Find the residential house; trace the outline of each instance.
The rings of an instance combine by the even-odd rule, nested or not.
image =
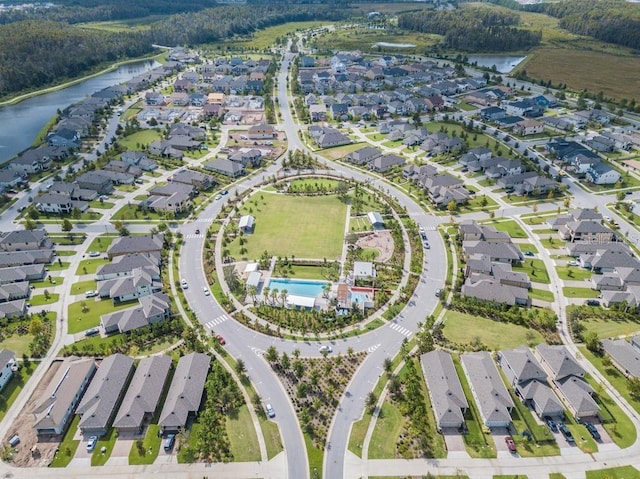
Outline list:
[[[156,293],[162,290],[162,286],[161,282],[154,280],[151,274],[146,271],[142,268],[135,268],[130,275],[102,282],[98,287],[98,291],[100,298],[111,298],[116,303],[126,302]]]
[[[245,168],[241,162],[232,161],[226,158],[219,158],[205,164],[204,168],[211,171],[227,176],[234,178],[245,175]]]
[[[469,385],[479,410],[482,424],[489,428],[502,428],[509,427],[511,423],[511,412],[515,405],[489,353],[485,352],[476,352],[461,355],[461,361],[462,367],[469,381]]]
[[[172,364],[171,357],[164,355],[143,358],[139,363],[113,423],[113,427],[119,432],[133,432],[139,434],[143,431],[145,424],[149,423],[153,416],[158,405]]]
[[[39,281],[43,279],[46,275],[44,264],[27,264],[16,267],[4,268],[0,268],[0,284],[4,284],[20,282]]]
[[[144,153],[135,151],[127,151],[122,153],[121,157],[121,161],[129,164],[134,165],[144,171],[153,171],[159,167],[156,162],[148,158]]]
[[[264,124],[253,125],[249,129],[247,135],[250,140],[273,139],[277,136],[275,129],[272,125]]]
[[[382,152],[376,148],[369,146],[364,147],[348,154],[345,158],[348,162],[353,163],[357,165],[362,165],[367,164],[374,160],[382,155]]]
[[[135,253],[150,253],[159,258],[164,245],[164,236],[161,234],[155,234],[151,235],[132,236],[118,237],[112,242],[107,251],[107,255],[111,261],[115,257]]]
[[[76,408],[96,370],[96,364],[94,358],[81,358],[70,356],[61,361],[54,376],[49,383],[46,389],[40,397],[42,398],[32,411],[34,418],[34,429],[39,436],[52,435],[60,435],[64,433]]]
[[[558,231],[561,238],[567,241],[575,242],[576,241],[586,241],[599,244],[610,242],[614,240],[615,234],[612,230],[604,226],[601,222],[594,220],[579,220],[577,221],[572,221],[558,227]]]
[[[315,140],[319,148],[328,148],[338,146],[346,145],[351,143],[351,140],[348,136],[337,130],[328,128]]]
[[[8,231],[0,234],[0,251],[10,252],[19,251],[44,250],[53,249],[53,244],[45,230],[16,230],[14,231]]]
[[[527,119],[517,123],[514,127],[514,132],[522,136],[527,136],[542,133],[544,132],[544,124],[538,121],[531,119]]]
[[[12,379],[14,371],[17,367],[17,360],[14,352],[7,349],[0,349],[0,391],[2,391],[9,381]]]
[[[393,167],[403,165],[407,162],[405,159],[399,156],[392,154],[387,154],[373,159],[369,164],[371,170],[382,173],[387,171]]]
[[[200,353],[191,353],[180,358],[177,366],[158,422],[163,432],[177,432],[184,429],[190,416],[195,415],[199,409],[211,360],[208,355]]]
[[[72,201],[69,195],[48,192],[36,197],[33,202],[36,209],[41,212],[55,214],[70,214],[74,207],[74,203],[78,206],[81,211],[89,208],[87,203],[76,202]]]
[[[186,185],[178,183],[171,183],[164,186],[155,188],[150,191],[150,196],[145,200],[140,203],[140,206],[156,212],[171,212],[178,214],[186,212],[191,209],[191,197],[193,189],[190,185]]]
[[[124,276],[131,276],[136,268],[141,268],[151,275],[153,280],[160,280],[159,257],[148,253],[133,253],[114,257],[111,263],[100,266],[97,271],[95,277],[96,281],[103,281],[118,278]]]
[[[454,428],[459,429],[465,425],[465,414],[469,406],[465,396],[451,356],[448,352],[435,350],[421,355],[420,360],[423,374],[427,385],[430,401],[436,420],[436,425],[438,430]]]
[[[473,298],[494,303],[500,303],[512,306],[516,305],[525,306],[529,306],[530,302],[527,289],[521,287],[502,284],[499,279],[488,275],[474,274],[467,278],[461,289],[461,295],[467,297]]]
[[[105,435],[112,423],[114,417],[132,374],[134,362],[133,358],[119,354],[114,354],[103,359],[95,375],[91,381],[85,393],[76,410],[76,414],[80,415],[79,429],[83,434],[101,436]]]
[[[621,174],[610,165],[602,162],[598,162],[591,165],[586,173],[587,180],[595,184],[602,185],[613,185],[619,182],[621,178]]]
[[[613,365],[627,378],[640,378],[640,350],[624,339],[602,339],[601,344],[603,349],[608,355]]]
[[[191,185],[202,191],[207,190],[216,184],[214,178],[210,175],[187,169],[181,169],[170,178],[170,181]]]
[[[489,257],[492,262],[496,262],[509,263],[513,265],[520,263],[524,257],[522,253],[518,247],[512,243],[488,241],[463,241],[462,249],[463,249],[465,260],[474,255],[485,255]]]
[[[80,188],[93,190],[102,195],[110,194],[114,189],[112,179],[96,171],[90,171],[83,174],[75,180]]]

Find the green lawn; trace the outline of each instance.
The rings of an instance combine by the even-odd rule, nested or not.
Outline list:
[[[138,304],[138,300],[116,305],[109,299],[95,301],[95,297],[90,299],[78,301],[69,305],[68,310],[68,333],[74,334],[99,325],[101,315],[124,309],[130,307],[135,304]],[[88,310],[86,313],[82,312],[82,304],[85,303]]]
[[[257,195],[253,198],[257,203],[247,202],[241,210],[241,214],[252,214],[256,217],[254,234],[242,236],[246,242],[242,247],[238,236],[229,246],[230,254],[235,257],[259,258],[265,250],[271,255],[306,258],[333,259],[338,258],[341,254],[346,216],[346,205],[335,196],[300,197],[285,195],[273,195],[269,194],[260,199]],[[247,251],[241,255],[240,250],[243,246]]]
[[[68,268],[70,264],[69,262],[57,261],[56,261],[51,264],[46,266],[46,270],[47,269],[52,272],[55,271],[60,271],[64,270]]]
[[[129,465],[144,465],[153,464],[158,455],[160,446],[162,442],[162,438],[159,434],[160,427],[156,424],[150,424],[147,429],[145,436],[143,440],[144,455],[139,454],[136,444],[134,443],[129,454]]]
[[[396,406],[386,400],[382,406],[373,431],[368,451],[368,459],[395,459],[396,445],[398,437],[402,429],[404,418]]]
[[[640,479],[640,472],[632,466],[625,466],[623,467],[612,468],[606,469],[602,469],[598,471],[588,471],[586,474],[586,479]]]
[[[152,129],[144,129],[126,137],[119,139],[118,142],[121,146],[128,150],[134,150],[139,149],[143,145],[147,146],[151,143],[162,138],[161,133]]]
[[[110,456],[114,447],[117,436],[115,428],[110,428],[106,435],[101,437],[98,442],[91,458],[91,466],[102,466],[106,463]],[[107,449],[105,451],[103,454],[102,451],[103,447]]]
[[[557,266],[556,268],[558,275],[560,279],[567,280],[580,281],[591,278],[592,272],[589,270],[578,267],[573,266]]]
[[[507,233],[512,238],[527,238],[528,236],[526,232],[522,228],[515,220],[509,220],[507,221],[495,221],[483,223],[493,227],[498,231],[502,231]]]
[[[529,297],[532,299],[536,299],[549,302],[553,302],[554,300],[554,295],[551,291],[539,289],[533,289],[529,290]]]
[[[37,363],[29,363],[28,367],[24,366],[20,368],[19,372],[15,373],[12,379],[6,385],[2,392],[2,396],[4,397],[4,401],[0,402],[0,420],[2,420],[8,410],[16,399],[35,370]],[[17,357],[21,356],[15,351]]]
[[[51,293],[49,294],[49,298],[48,300],[44,294],[40,295],[35,295],[30,298],[29,301],[32,306],[39,306],[43,305],[56,303],[59,299],[59,294]]]
[[[550,284],[550,280],[546,269],[543,261],[539,259],[532,259],[526,258],[520,265],[512,267],[513,271],[523,272],[528,274],[531,281],[544,284]]]
[[[240,462],[261,461],[261,455],[258,440],[254,426],[247,405],[245,404],[239,408],[231,415],[226,417],[226,425],[232,454],[235,462]]]
[[[94,201],[96,200],[89,202],[89,207],[95,209],[111,209],[115,204],[116,203],[105,201]]]
[[[111,261],[102,257],[95,258],[81,260],[76,271],[75,275],[95,274],[99,267],[103,265],[107,264]]]
[[[278,426],[276,423],[265,418],[260,418],[260,423],[267,451],[267,455],[269,460],[276,456],[279,453],[283,451],[283,448]]]
[[[65,433],[52,462],[50,463],[49,467],[66,467],[74,456],[80,441],[73,439],[78,427],[80,419],[80,415],[74,415],[70,425]]]
[[[89,280],[73,283],[71,287],[71,294],[82,294],[88,291],[92,290],[96,290],[97,286],[97,282],[94,280]]]
[[[153,211],[143,211],[138,209],[138,205],[134,204],[130,204],[124,206],[112,215],[111,219],[114,221],[139,220],[160,220],[164,218],[160,213]],[[130,185],[123,185],[118,188],[123,188]]]
[[[570,298],[596,298],[601,293],[598,291],[590,288],[570,287],[564,287],[563,292],[564,296]]]
[[[624,335],[626,336],[636,334],[640,331],[640,322],[623,320],[608,320],[596,318],[589,318],[580,321],[588,332],[596,332],[599,338],[611,338]]]
[[[566,244],[564,241],[554,237],[548,237],[544,238],[541,238],[540,241],[543,246],[547,249],[559,249],[563,248]]]
[[[543,338],[537,331],[513,324],[504,323],[474,316],[456,311],[450,310],[446,312],[443,333],[446,338],[457,343],[468,343],[476,338],[483,344],[487,345],[492,350],[497,350],[514,348],[523,344],[536,345],[542,342]]]
[[[307,451],[309,466],[310,476],[312,479],[319,478],[323,477],[323,450],[316,447],[313,443],[312,439],[306,434],[304,434],[305,443]]]
[[[49,274],[45,280],[39,281],[30,282],[30,285],[37,289],[40,288],[49,288],[55,285],[61,285],[64,281],[64,277],[59,276],[51,275],[51,280],[48,280]]]
[[[319,266],[293,265],[289,272],[289,276],[296,278],[314,280],[326,280],[327,278],[325,274],[326,268]]]
[[[87,251],[91,251],[106,252],[108,248],[111,244],[118,236],[99,236],[93,240],[87,249]]]
[[[364,439],[366,435],[371,419],[371,415],[365,411],[365,414],[363,418],[353,423],[350,436],[348,445],[348,449],[357,456],[361,458],[362,456],[362,448],[364,443]]]
[[[63,250],[57,249],[56,251],[56,255],[59,256],[63,257],[66,256],[72,256],[76,254],[76,251],[68,250]]]

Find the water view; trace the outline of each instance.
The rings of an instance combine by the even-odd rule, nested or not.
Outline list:
[[[525,56],[514,56],[492,55],[468,55],[468,62],[471,64],[475,63],[479,66],[487,68],[492,68],[494,65],[499,73],[509,73],[521,62],[527,57]]]

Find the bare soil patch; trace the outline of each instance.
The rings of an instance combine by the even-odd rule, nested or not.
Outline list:
[[[392,236],[389,231],[378,231],[362,237],[356,241],[356,245],[362,248],[371,248],[379,251],[379,255],[376,260],[377,262],[386,263],[392,258],[394,249],[394,244]]]

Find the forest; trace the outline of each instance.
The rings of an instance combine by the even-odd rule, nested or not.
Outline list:
[[[544,13],[560,19],[559,26],[574,34],[590,36],[599,40],[636,49],[640,49],[640,5],[619,0],[568,0],[563,2],[528,5],[524,8],[529,11]]]
[[[518,13],[502,12],[486,8],[460,9],[452,11],[426,11],[400,15],[398,19],[398,26],[410,30],[428,33],[443,35],[442,43],[445,48],[469,52],[502,51],[517,51],[526,50],[538,45],[542,37],[541,33],[518,28],[519,18]]]
[[[151,44],[174,45],[189,45],[215,42],[240,34],[244,34],[273,25],[294,21],[323,19],[336,20],[342,16],[339,10],[322,7],[293,6],[284,10],[277,6],[261,5],[257,6],[230,6],[173,15],[152,24],[147,31],[113,32],[94,29],[84,29],[80,26],[58,21],[32,19],[0,26],[0,98],[18,92],[36,89],[85,74],[100,65],[124,59],[139,57],[153,51]]]

